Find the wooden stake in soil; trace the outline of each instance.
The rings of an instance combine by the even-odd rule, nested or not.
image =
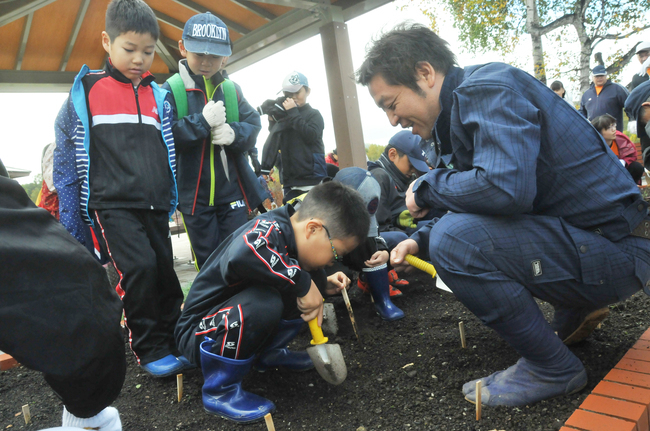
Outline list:
[[[466,348],[466,339],[465,335],[464,322],[459,322],[459,329],[460,333],[461,343],[462,348]]]
[[[183,394],[183,374],[177,374],[177,395],[178,401],[180,404]]]
[[[29,424],[31,420],[31,418],[30,409],[28,404],[22,406],[22,410],[24,418],[26,424]]]
[[[475,387],[476,391],[476,419],[478,422],[481,418],[481,413],[482,413],[481,409],[482,405],[481,396],[481,380],[478,380]]]
[[[275,429],[271,414],[272,413],[267,413],[264,417],[265,421],[268,431],[275,431]]]
[[[346,288],[342,289],[342,295],[344,299],[345,304],[349,314],[354,331],[358,341],[361,345],[360,337],[359,336],[357,327],[353,312],[347,291]]]

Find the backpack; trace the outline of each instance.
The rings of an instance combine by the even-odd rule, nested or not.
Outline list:
[[[182,79],[179,73],[176,73],[166,81],[169,83],[175,101],[177,112],[177,118],[182,118],[188,115],[188,103],[186,90]],[[237,95],[234,83],[228,79],[224,79],[222,86],[225,100],[224,105],[227,107],[238,107]],[[226,121],[230,123],[239,121],[239,109],[226,109]]]

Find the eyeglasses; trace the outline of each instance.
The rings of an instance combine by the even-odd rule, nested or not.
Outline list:
[[[325,225],[322,225],[328,237],[329,241],[331,245],[332,251],[334,255],[334,259],[335,261],[339,261],[339,257],[335,248],[333,244],[331,236],[328,229]]]
[[[615,123],[609,126],[611,127],[607,128],[610,130],[615,130],[617,128],[617,124]]]

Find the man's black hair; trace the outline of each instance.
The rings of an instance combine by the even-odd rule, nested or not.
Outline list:
[[[561,89],[564,89],[563,85],[561,81],[555,81],[550,85],[551,90],[555,92]],[[565,92],[562,97],[564,98],[566,91]]]
[[[149,34],[156,40],[158,40],[160,32],[156,16],[150,7],[143,0],[112,0],[107,8],[105,19],[105,29],[112,43],[121,34],[132,31],[138,34]]]
[[[388,85],[403,85],[422,95],[422,91],[417,84],[416,75],[416,68],[422,62],[427,62],[438,72],[446,75],[451,67],[457,64],[456,57],[449,48],[448,43],[430,29],[424,25],[406,22],[401,24],[373,41],[371,46],[362,65],[356,73],[358,83],[367,86],[375,75],[381,75]]]
[[[396,151],[399,157],[401,157],[405,155],[405,153],[401,150],[390,144],[388,144],[385,148],[383,153],[388,159],[389,154],[389,150],[394,148]]]
[[[616,118],[609,114],[605,114],[592,119],[591,123],[597,131],[602,133],[602,130],[610,128],[614,124],[616,124]]]
[[[368,211],[361,195],[355,190],[338,182],[330,181],[318,185],[311,189],[302,202],[297,214],[299,221],[317,218],[321,219],[328,228],[332,238],[344,239],[352,237],[356,239],[359,243],[365,240],[368,234],[370,223]]]

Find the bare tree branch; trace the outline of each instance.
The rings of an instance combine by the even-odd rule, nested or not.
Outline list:
[[[576,18],[576,14],[569,14],[563,16],[548,24],[539,28],[540,34],[543,35],[548,33],[558,28],[569,25],[572,25]]]

